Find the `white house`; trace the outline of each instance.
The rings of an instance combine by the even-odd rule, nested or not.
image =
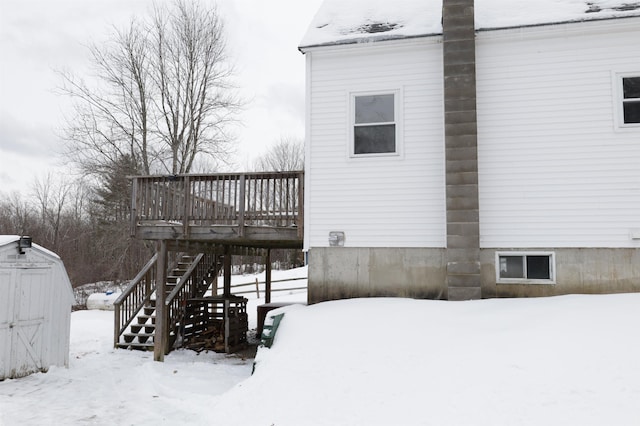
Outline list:
[[[39,371],[47,371],[50,366],[68,366],[71,308],[73,301],[73,294],[70,282],[61,259],[54,253],[36,244],[31,244],[30,239],[12,235],[2,235],[0,239],[0,380],[21,377]]]
[[[300,44],[307,66],[307,123],[305,171],[305,245],[309,258],[309,302],[364,296],[398,296],[452,299],[640,291],[640,2],[609,0],[481,0],[471,1],[426,0],[325,0]]]

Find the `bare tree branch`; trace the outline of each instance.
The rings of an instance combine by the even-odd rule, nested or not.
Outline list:
[[[296,171],[304,169],[304,141],[291,137],[283,137],[271,147],[269,151],[255,160],[254,167],[256,171]]]
[[[226,161],[233,149],[226,128],[235,118],[240,102],[230,82],[234,71],[227,63],[224,27],[215,7],[205,7],[201,3],[178,0],[170,7],[156,6],[150,21],[132,21],[126,30],[115,30],[109,42],[103,45],[91,45],[90,51],[95,73],[92,86],[70,73],[60,73],[63,81],[61,92],[75,99],[74,113],[67,121],[66,137],[70,156],[86,173],[102,174],[110,172],[124,156],[134,160],[140,173],[147,174],[155,172],[188,173],[199,156],[209,157],[215,161]]]

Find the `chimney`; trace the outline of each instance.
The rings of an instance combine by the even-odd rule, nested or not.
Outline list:
[[[474,5],[474,0],[443,0],[442,14],[443,36],[444,106],[445,128],[447,235],[447,287],[449,300],[481,299],[479,225],[476,95]]]

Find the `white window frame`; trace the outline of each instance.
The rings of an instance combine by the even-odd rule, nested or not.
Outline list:
[[[615,73],[613,77],[614,78],[615,96],[613,97],[615,103],[614,108],[616,119],[616,128],[621,129],[636,129],[640,128],[640,123],[624,123],[624,111],[623,104],[630,101],[624,99],[623,88],[623,78],[637,77],[640,78],[640,69],[639,71],[631,72]]]
[[[496,284],[542,284],[551,285],[556,284],[556,270],[555,253],[550,251],[495,251],[495,264]],[[500,256],[520,256],[524,257],[529,256],[549,256],[550,279],[508,278],[500,278]],[[526,274],[526,260],[523,266],[525,267],[524,273]]]
[[[385,90],[377,90],[353,92],[349,93],[349,113],[350,115],[348,132],[349,136],[349,158],[394,157],[400,156],[402,151],[401,128],[401,110],[400,106],[402,105],[401,98],[402,94],[400,89],[389,89]],[[354,130],[356,126],[355,117],[356,97],[367,96],[375,96],[378,95],[394,95],[394,122],[368,123],[365,125],[374,125],[395,124],[395,152],[374,153],[355,154],[355,143]]]

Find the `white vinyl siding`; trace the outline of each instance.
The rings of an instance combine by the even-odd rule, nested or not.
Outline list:
[[[640,228],[640,128],[617,131],[617,121],[614,105],[618,95],[612,75],[637,70],[640,56],[640,19],[595,22],[477,33],[478,140],[481,248],[604,247],[640,247],[640,241],[630,239],[630,230]]]
[[[442,85],[442,67],[440,45],[433,42],[406,40],[379,45],[327,48],[307,51],[307,123],[305,248],[329,246],[329,231],[345,232],[345,247],[445,247],[444,164]],[[391,155],[352,156],[350,144],[351,121],[350,106],[352,93],[401,93],[398,98],[398,153]]]

